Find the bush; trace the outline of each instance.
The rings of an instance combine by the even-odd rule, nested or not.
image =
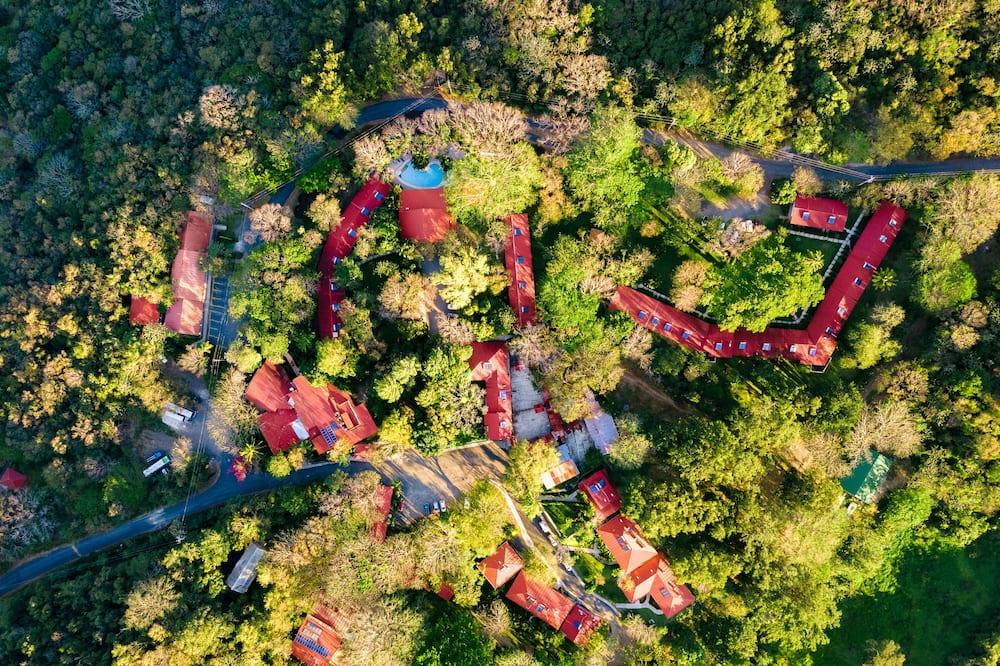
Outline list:
[[[789,179],[780,178],[772,181],[770,193],[770,199],[772,203],[779,205],[789,205],[795,200],[796,196],[795,184]]]

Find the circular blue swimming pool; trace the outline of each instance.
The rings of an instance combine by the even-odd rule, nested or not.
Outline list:
[[[439,161],[434,158],[424,169],[418,169],[413,165],[412,160],[408,161],[396,178],[396,181],[405,189],[432,189],[440,187],[443,185],[445,175],[444,170]]]

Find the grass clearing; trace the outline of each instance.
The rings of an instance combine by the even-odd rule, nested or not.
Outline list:
[[[957,548],[940,545],[908,550],[900,565],[897,590],[891,593],[850,598],[841,603],[842,617],[840,626],[830,633],[830,643],[816,651],[815,662],[819,666],[860,663],[864,660],[865,643],[870,640],[893,640],[899,644],[906,656],[907,666],[937,665],[959,661],[973,653],[984,634],[995,631],[1000,607],[1000,531],[987,534],[966,548]]]

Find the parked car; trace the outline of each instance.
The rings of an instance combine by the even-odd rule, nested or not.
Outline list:
[[[426,502],[423,506],[424,516],[429,516],[431,512],[431,504]]]
[[[149,465],[155,462],[164,456],[165,452],[161,450],[156,450],[145,459],[146,464]]]

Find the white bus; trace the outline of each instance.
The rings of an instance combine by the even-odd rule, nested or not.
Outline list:
[[[171,462],[169,455],[164,455],[143,470],[144,477],[148,477],[166,468]]]

